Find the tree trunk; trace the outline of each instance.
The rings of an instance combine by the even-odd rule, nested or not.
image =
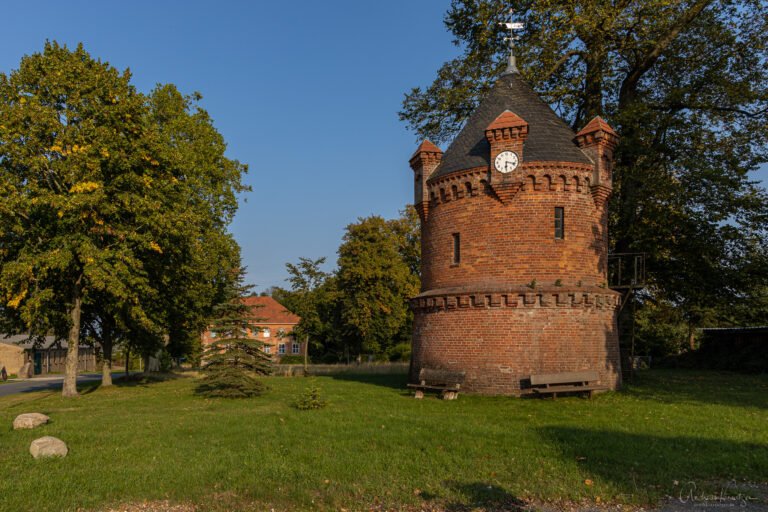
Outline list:
[[[76,282],[74,289],[72,306],[69,312],[71,324],[68,337],[68,347],[65,365],[65,375],[62,393],[63,397],[71,397],[78,396],[77,387],[78,356],[82,300],[81,277]]]
[[[695,334],[695,330],[693,326],[689,325],[688,336],[688,341],[689,347],[692,351],[696,349]]]
[[[112,357],[113,341],[112,340],[111,333],[103,337],[102,342],[103,355],[102,370],[102,379],[101,386],[104,387],[110,386],[113,384],[111,372],[112,370]]]
[[[125,357],[125,374],[127,378],[129,375],[130,355],[130,348],[126,346]]]
[[[308,362],[308,343],[309,339],[307,334],[307,336],[305,336],[304,359],[304,376],[307,376]]]

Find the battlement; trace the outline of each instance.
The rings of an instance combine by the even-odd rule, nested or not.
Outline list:
[[[519,308],[581,308],[616,309],[620,306],[621,295],[608,289],[590,290],[564,290],[555,288],[537,290],[533,289],[523,289],[506,292],[447,292],[433,291],[421,294],[411,300],[411,306],[414,310],[425,311],[448,311],[456,309]]]
[[[525,162],[520,167],[510,178],[510,182],[517,185],[516,191],[553,191],[579,193],[591,193],[591,183],[594,170],[592,166],[581,164],[565,162]],[[441,204],[482,194],[494,196],[494,192],[488,183],[488,168],[476,168],[448,174],[427,182],[429,196],[429,207],[433,208]]]

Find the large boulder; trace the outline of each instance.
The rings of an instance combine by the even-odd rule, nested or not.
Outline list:
[[[30,448],[30,453],[35,459],[43,457],[65,457],[68,453],[67,445],[59,439],[51,436],[46,436],[32,441]]]
[[[31,429],[47,423],[49,421],[49,417],[43,414],[37,413],[26,413],[18,416],[14,419],[13,424],[14,430],[21,429]]]

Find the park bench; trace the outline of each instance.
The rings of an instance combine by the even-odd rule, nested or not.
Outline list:
[[[442,398],[446,400],[452,400],[457,398],[460,388],[464,381],[465,376],[465,372],[458,372],[440,369],[422,368],[419,373],[419,384],[408,384],[408,387],[415,389],[415,398],[419,399],[423,398],[425,391],[436,391],[440,392]]]
[[[596,384],[599,378],[597,372],[593,371],[583,371],[579,372],[569,372],[549,374],[530,375],[530,382],[532,392],[538,395],[552,395],[555,399],[559,393],[587,393],[590,399],[594,391],[599,391],[606,390],[606,387]]]

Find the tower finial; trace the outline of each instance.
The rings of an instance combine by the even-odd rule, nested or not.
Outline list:
[[[524,29],[524,24],[521,22],[516,22],[512,21],[514,12],[514,8],[509,10],[510,21],[498,23],[510,31],[510,36],[504,38],[504,40],[509,42],[509,54],[507,67],[503,74],[504,75],[514,73],[520,73],[516,65],[516,57],[514,53],[515,41],[519,40],[519,36],[515,35],[515,31]]]

